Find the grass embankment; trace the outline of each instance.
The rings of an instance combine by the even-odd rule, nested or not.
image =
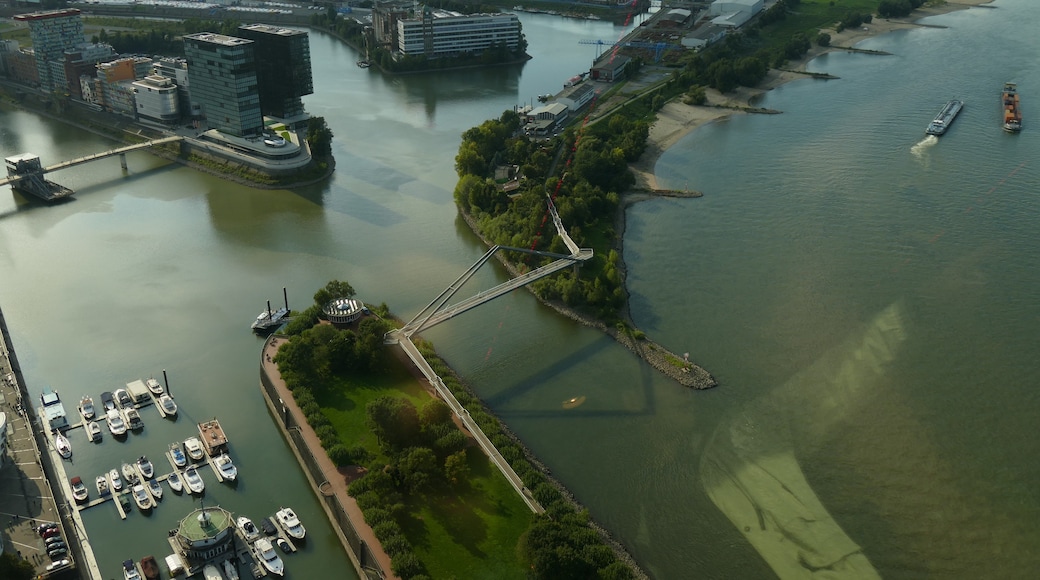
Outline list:
[[[467,485],[447,488],[435,487],[422,494],[405,497],[405,515],[400,521],[402,530],[432,578],[525,578],[524,567],[519,560],[516,547],[522,533],[530,526],[533,515],[502,475],[477,447],[466,450],[470,476]],[[387,395],[405,398],[420,408],[430,400],[430,396],[394,357],[387,357],[388,365],[380,372],[331,377],[327,384],[315,389],[315,399],[340,436],[341,444],[347,447],[362,445],[374,458],[368,465],[390,464],[392,459],[384,454],[374,433],[367,425],[366,407],[370,403]]]

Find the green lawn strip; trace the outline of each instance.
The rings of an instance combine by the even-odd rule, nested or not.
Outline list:
[[[517,544],[521,535],[530,525],[533,515],[499,471],[478,448],[472,446],[467,452],[471,475],[467,488],[438,490],[423,497],[409,497],[406,501],[409,516],[401,523],[404,533],[427,568],[432,578],[503,579],[525,579],[525,570],[517,555]]]
[[[763,28],[762,33],[763,48],[774,50],[782,46],[796,33],[802,33],[813,42],[820,29],[833,27],[850,13],[867,14],[875,14],[880,0],[843,0],[836,2],[829,0],[802,0],[783,21],[775,22]]]

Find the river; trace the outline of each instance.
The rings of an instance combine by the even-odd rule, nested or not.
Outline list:
[[[772,91],[759,104],[785,114],[737,117],[699,129],[662,156],[656,171],[663,186],[696,188],[703,199],[646,201],[630,208],[624,246],[635,322],[671,350],[685,353],[718,377],[719,388],[695,393],[665,379],[609,339],[552,313],[523,291],[500,299],[426,333],[449,363],[655,577],[759,578],[772,575],[769,559],[708,493],[703,460],[718,457],[719,442],[749,432],[762,457],[792,457],[835,525],[884,577],[1026,577],[1037,568],[1040,457],[1034,424],[1040,400],[1029,387],[1035,375],[1040,273],[1032,237],[1037,221],[1037,133],[1032,127],[1033,95],[1040,95],[1034,30],[1040,11],[1028,0],[997,0],[994,5],[929,19],[940,26],[873,38],[862,45],[893,56],[831,53],[810,66],[842,78],[836,81],[798,81]],[[114,159],[60,172],[54,179],[79,191],[74,202],[46,208],[0,195],[0,298],[32,393],[53,385],[67,402],[167,370],[183,416],[174,424],[147,412],[144,434],[91,447],[73,436],[74,460],[67,472],[87,478],[144,453],[158,457],[168,442],[188,436],[195,422],[217,416],[228,433],[242,481],[235,491],[209,483],[206,501],[258,518],[291,503],[312,535],[305,552],[287,559],[288,572],[298,579],[349,566],[263,405],[257,386],[259,346],[246,327],[268,298],[277,304],[283,285],[298,308],[328,279],[348,279],[363,300],[385,303],[408,319],[485,251],[456,216],[453,162],[462,131],[559,86],[596,56],[580,39],[616,40],[624,30],[608,23],[522,14],[533,60],[517,67],[391,78],[353,66],[357,53],[318,33],[310,35],[316,93],[305,99],[308,111],[326,118],[335,135],[336,173],[328,183],[294,192],[250,190],[139,154],[129,155],[130,174],[122,176]],[[84,512],[102,569],[114,574],[123,558],[167,554],[165,534],[192,506],[187,498],[169,498],[150,516],[121,521],[110,507]],[[27,114],[8,111],[0,125],[0,153],[41,153],[46,163],[109,147],[106,141]],[[1005,80],[1019,82],[1027,128],[1018,136],[999,131],[997,93]],[[923,127],[949,98],[965,99],[966,107],[946,137],[924,142]],[[875,327],[895,338],[857,375]],[[473,293],[504,279],[498,268],[471,281]],[[562,403],[585,395],[577,409]]]

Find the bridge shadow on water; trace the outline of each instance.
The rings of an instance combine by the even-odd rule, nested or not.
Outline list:
[[[583,396],[574,398],[564,402],[560,408],[513,410],[501,408],[511,400],[520,397],[566,372],[586,363],[593,355],[601,354],[612,346],[617,346],[611,338],[604,336],[568,356],[521,379],[512,386],[494,395],[484,399],[498,417],[531,418],[618,417],[628,417],[654,415],[656,411],[656,403],[653,390],[654,369],[647,363],[640,361],[638,382],[635,386],[643,391],[643,408],[609,408],[583,409],[579,407],[567,408],[566,403],[585,398]]]

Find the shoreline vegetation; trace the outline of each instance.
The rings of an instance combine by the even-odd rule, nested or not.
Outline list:
[[[897,30],[934,26],[917,22],[922,18],[987,4],[993,0],[945,0],[920,6],[903,18],[874,18],[868,23],[851,27],[836,25],[819,29],[820,36],[829,35],[829,42],[822,46],[815,42],[798,59],[786,62],[778,68],[768,68],[760,82],[751,87],[737,86],[726,92],[703,86],[703,104],[687,104],[681,95],[674,95],[652,112],[641,153],[626,165],[633,179],[627,187],[619,188],[614,219],[607,236],[614,235],[608,247],[618,258],[611,263],[617,268],[622,288],[626,275],[623,246],[627,207],[639,202],[663,197],[684,198],[702,197],[703,193],[695,190],[675,190],[662,187],[654,172],[656,163],[665,152],[699,127],[739,114],[779,114],[783,112],[755,107],[754,102],[768,91],[793,81],[806,78],[835,79],[832,75],[810,72],[806,66],[821,54],[840,50],[882,55],[887,53],[855,48],[855,44],[869,38]],[[563,315],[584,325],[601,330],[666,376],[687,387],[701,389],[716,387],[718,383],[708,371],[690,361],[688,354],[681,357],[649,338],[635,324],[631,316],[627,291],[612,317],[618,321],[611,326],[603,317],[562,300],[546,297],[535,285],[527,286],[538,300]],[[488,215],[480,213],[489,206],[478,207],[465,199],[467,190],[472,201],[472,185],[463,184],[472,174],[460,168],[460,183],[456,190],[456,201],[463,219],[477,237],[490,246],[494,244],[481,223],[488,224]],[[457,169],[465,165],[471,155],[467,138],[473,130],[485,130],[486,124],[464,133],[460,154],[456,159]],[[628,103],[601,111],[589,111],[589,118],[609,118]],[[495,255],[514,277],[521,273],[521,267],[499,254]],[[575,150],[581,139],[579,135],[573,139]]]

